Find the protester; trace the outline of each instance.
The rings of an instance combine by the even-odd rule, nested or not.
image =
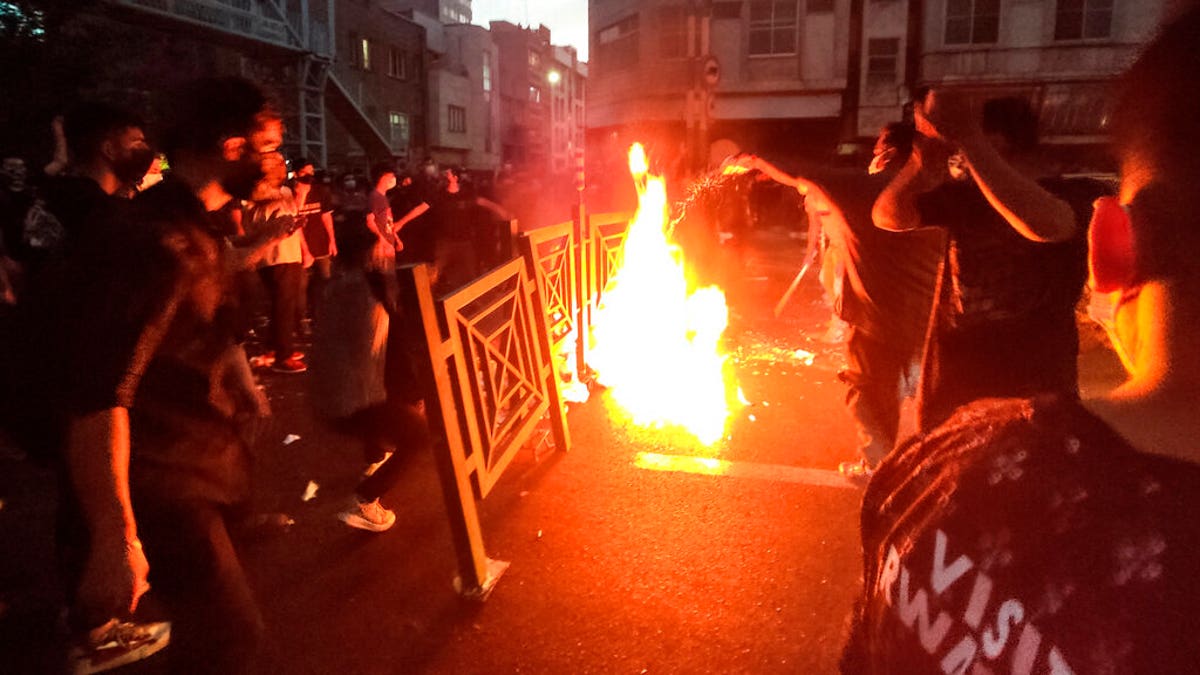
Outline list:
[[[90,667],[119,658],[140,658],[157,637],[114,619],[134,610],[152,582],[172,619],[170,659],[173,672],[250,672],[263,622],[229,537],[227,522],[247,499],[249,455],[237,422],[258,413],[259,395],[235,374],[246,366],[225,311],[225,247],[207,219],[232,198],[245,199],[263,175],[262,161],[282,143],[281,119],[254,84],[233,77],[200,80],[172,97],[165,147],[173,168],[171,177],[134,199],[128,218],[95,230],[97,236],[81,244],[65,269],[75,283],[47,313],[61,323],[40,335],[51,358],[39,359],[38,373],[19,385],[31,393],[48,384],[55,389],[44,400],[62,414],[66,425],[65,462],[70,488],[63,495],[64,527],[80,556],[74,580],[77,628],[82,630],[74,665]]]
[[[70,160],[67,173],[47,178],[44,189],[45,207],[62,227],[61,236],[43,236],[30,243],[44,257],[54,255],[60,248],[85,235],[85,229],[114,219],[123,201],[133,196],[135,188],[147,172],[154,158],[154,152],[146,141],[144,122],[132,112],[107,103],[91,102],[78,104],[65,115],[63,122],[64,139]]]
[[[333,207],[328,188],[316,181],[315,165],[307,159],[298,159],[293,164],[294,179],[292,189],[295,199],[299,224],[307,250],[312,260],[304,287],[304,311],[297,312],[301,318],[315,312],[316,302],[331,277],[333,257],[337,255],[337,246],[333,220]]]
[[[14,156],[6,156],[0,162],[0,253],[6,261],[3,266],[13,270],[12,277],[19,277],[21,266],[28,258],[28,249],[24,241],[24,224],[27,213],[33,205],[36,196],[35,191],[30,183],[27,165],[24,159]]]
[[[428,450],[432,443],[420,407],[421,393],[410,383],[415,364],[410,355],[413,346],[404,333],[405,320],[393,303],[395,294],[379,288],[380,280],[370,272],[372,249],[378,244],[375,236],[365,230],[347,232],[335,275],[318,307],[314,335],[311,392],[315,411],[336,429],[360,440],[368,467],[351,503],[337,515],[348,526],[377,533],[389,529],[397,516],[379,502],[399,481],[410,457],[419,451]],[[385,282],[396,285],[394,276]]]
[[[805,195],[805,206],[820,223],[832,254],[838,261],[839,274],[832,285],[838,292],[832,302],[838,318],[849,326],[846,344],[847,368],[838,375],[847,386],[846,403],[856,425],[858,459],[840,465],[841,473],[855,479],[866,478],[895,445],[899,428],[901,403],[919,362],[932,302],[934,284],[944,241],[936,232],[889,233],[874,227],[870,213],[874,200],[909,157],[914,130],[910,124],[895,123],[883,128],[877,140],[869,172],[816,172],[803,178],[792,177],[758,157],[741,158],[738,163],[761,171],[781,183],[795,187]]]
[[[1200,557],[1200,530],[1192,516],[1200,490],[1200,418],[1195,414],[1200,388],[1200,235],[1193,222],[1200,211],[1200,163],[1193,149],[1200,140],[1200,90],[1192,85],[1200,66],[1200,9],[1192,8],[1164,30],[1124,76],[1111,120],[1123,176],[1119,198],[1098,199],[1090,233],[1090,262],[1094,312],[1102,320],[1130,375],[1127,383],[1101,398],[1081,402],[1063,391],[1030,399],[982,401],[959,410],[947,423],[896,452],[880,468],[866,492],[862,517],[865,585],[841,666],[846,673],[1200,673],[1200,640],[1190,620],[1200,608],[1200,592],[1193,580]]]
[[[397,228],[393,221],[393,214],[386,194],[398,185],[394,166],[389,162],[382,162],[373,166],[371,172],[373,189],[368,196],[368,209],[366,215],[366,223],[368,230],[377,237],[376,258],[383,252],[384,257],[391,257],[394,261],[394,256],[398,243],[396,232]]]
[[[264,164],[267,175],[243,210],[243,227],[249,237],[261,237],[265,228],[269,236],[274,234],[273,219],[280,215],[294,218],[284,238],[277,239],[265,253],[259,273],[270,299],[270,316],[267,360],[275,372],[294,374],[305,372],[304,354],[294,349],[303,283],[304,270],[312,261],[299,220],[294,219],[297,214],[296,199],[285,185],[286,167],[281,157],[274,156]]]
[[[980,114],[962,93],[936,89],[914,105],[917,134],[913,156],[877,200],[872,214],[877,227],[899,231],[931,226],[947,231],[948,251],[935,298],[933,323],[925,351],[918,408],[918,426],[927,431],[946,419],[956,407],[983,397],[1024,396],[1047,391],[1076,394],[1078,338],[1074,312],[1085,278],[1085,226],[1091,201],[1105,191],[1096,181],[1054,179],[1036,158],[1037,118],[1025,99],[1005,98],[986,101]],[[948,157],[959,151],[970,171],[967,179],[954,181],[948,177]]]

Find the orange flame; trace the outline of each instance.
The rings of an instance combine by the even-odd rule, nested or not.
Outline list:
[[[650,426],[682,425],[705,445],[712,445],[724,436],[735,386],[727,388],[723,371],[727,357],[721,350],[720,340],[729,320],[724,293],[717,287],[702,288],[689,295],[683,267],[664,233],[669,214],[664,178],[649,173],[643,146],[636,144],[629,151],[629,164],[639,195],[639,208],[630,226],[624,249],[624,261],[594,323],[594,347],[589,354],[589,363],[598,374],[598,380],[609,388],[614,401],[630,414],[636,424]]]

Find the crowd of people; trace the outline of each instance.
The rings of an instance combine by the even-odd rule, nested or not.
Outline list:
[[[1200,163],[1190,141],[1198,139],[1200,9],[1192,9],[1167,26],[1121,81],[1111,123],[1122,181],[1116,196],[1099,183],[1053,176],[1037,159],[1037,119],[1027,102],[1013,97],[976,102],[948,89],[918,92],[911,120],[884,129],[869,170],[795,177],[752,155],[734,161],[798,190],[827,243],[837,315],[848,324],[848,404],[858,426],[861,458],[842,469],[866,485],[861,516],[864,575],[841,665],[845,672],[1197,672],[1200,646],[1187,618],[1200,604],[1187,584],[1200,544],[1189,506],[1200,493],[1195,406],[1200,390],[1200,235],[1193,225]],[[314,408],[363,445],[365,473],[341,519],[350,526],[376,532],[390,528],[396,515],[380,503],[412,455],[432,445],[422,398],[428,390],[415,321],[397,301],[396,263],[427,262],[439,289],[455,288],[504,255],[496,230],[479,224],[510,215],[502,206],[470,189],[463,173],[426,164],[416,177],[379,163],[366,181],[348,174],[339,189],[309,160],[284,161],[282,117],[258,87],[238,78],[209,78],[172,93],[157,155],[138,116],[108,104],[83,104],[55,124],[58,152],[36,179],[18,160],[5,160],[0,286],[5,429],[28,453],[54,464],[61,487],[58,534],[75,672],[105,671],[170,646],[170,666],[177,672],[253,672],[263,620],[238,558],[232,535],[250,519],[253,429],[269,411],[247,353],[249,289],[261,283],[270,303],[267,348],[256,363],[284,373],[312,372]],[[1130,378],[1104,399],[1079,400],[1075,306],[1090,281],[1090,311],[1108,332]],[[898,441],[899,406],[918,364],[917,435]],[[151,579],[168,608],[170,624],[134,618]],[[296,333],[312,323],[312,354],[296,350]]]
[[[252,371],[257,367],[292,375],[313,368],[314,413],[364,445],[364,480],[339,516],[347,525],[376,533],[390,528],[396,516],[378,501],[397,483],[408,457],[430,445],[422,398],[426,390],[412,322],[397,303],[396,262],[428,264],[437,292],[458,287],[507,256],[508,211],[475,191],[466,172],[425,163],[418,176],[406,176],[392,163],[373,166],[370,186],[348,173],[339,188],[307,158],[284,159],[282,117],[257,85],[235,78],[210,78],[170,94],[171,107],[154,148],[148,140],[149,127],[136,113],[106,102],[79,103],[54,122],[56,156],[38,172],[16,158],[5,159],[0,205],[0,366],[6,385],[2,426],[29,456],[55,466],[61,483],[57,540],[67,592],[72,672],[98,672],[146,657],[170,643],[172,669],[250,672],[262,620],[239,563],[232,537],[253,527],[280,522],[250,509],[254,435],[271,408]],[[149,584],[149,561],[172,622],[130,621]],[[311,354],[298,350],[298,338],[312,331]],[[268,318],[265,327],[255,324],[260,299]],[[265,351],[248,354],[256,330]]]
[[[803,196],[812,246],[824,248],[822,276],[835,316],[830,326],[845,324],[847,405],[858,428],[859,458],[838,467],[845,476],[866,486],[861,516],[864,576],[841,666],[847,673],[1084,673],[1183,673],[1200,669],[1200,644],[1185,626],[1200,603],[1187,584],[1200,533],[1188,514],[1200,487],[1194,406],[1200,398],[1200,370],[1194,346],[1200,324],[1196,228],[1191,224],[1200,165],[1189,148],[1200,100],[1191,81],[1200,68],[1192,46],[1200,39],[1200,10],[1191,9],[1169,25],[1120,81],[1111,128],[1121,172],[1120,190],[1101,180],[1056,175],[1038,152],[1038,117],[1024,98],[973,99],[957,90],[922,90],[914,96],[911,119],[883,128],[865,170],[790,175],[758,156],[740,155],[727,162],[796,189]],[[1084,297],[1130,375],[1126,384],[1100,399],[1079,400],[1077,307]],[[916,435],[898,440],[902,399],[916,394]]]

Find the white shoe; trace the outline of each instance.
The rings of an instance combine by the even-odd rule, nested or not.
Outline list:
[[[394,512],[383,507],[377,499],[370,502],[355,501],[355,505],[339,514],[338,518],[349,526],[359,529],[375,532],[381,532],[387,530],[394,524],[396,517]]]
[[[76,675],[85,675],[107,671],[147,658],[169,645],[171,626],[170,622],[139,623],[125,622],[113,619],[107,623],[83,636],[78,644],[72,647],[69,654],[70,672]]]

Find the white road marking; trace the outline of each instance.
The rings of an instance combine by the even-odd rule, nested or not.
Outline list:
[[[860,487],[833,470],[815,469],[788,465],[722,460],[713,458],[641,452],[634,460],[635,467],[655,471],[688,473],[704,475],[718,475],[837,488],[856,489]]]

